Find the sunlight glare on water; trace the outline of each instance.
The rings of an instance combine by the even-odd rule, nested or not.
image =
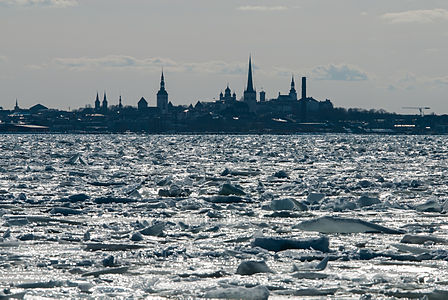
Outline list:
[[[293,297],[313,299],[327,297],[338,299],[358,299],[363,295],[380,298],[395,297],[448,297],[446,282],[448,231],[445,218],[448,207],[448,141],[442,136],[375,136],[335,135],[280,136],[258,135],[236,136],[228,135],[0,135],[0,215],[2,219],[0,250],[0,282],[4,292],[0,296],[21,295],[26,299],[95,298],[121,297],[202,298],[206,297],[254,299]]]

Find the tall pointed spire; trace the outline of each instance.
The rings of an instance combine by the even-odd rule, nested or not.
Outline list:
[[[291,99],[291,100],[296,101],[297,101],[297,93],[295,87],[294,75],[292,75],[291,84],[290,93],[289,91],[289,95]]]
[[[253,87],[252,71],[251,54],[249,58],[249,62],[248,79],[247,87],[246,91],[249,92],[255,92],[254,88]]]
[[[251,112],[255,112],[256,110],[257,97],[256,92],[254,88],[252,74],[252,63],[251,54],[249,58],[249,63],[248,78],[247,87],[243,94],[243,98],[246,103],[248,104],[250,113]]]
[[[157,106],[162,114],[166,113],[168,109],[168,94],[165,88],[164,73],[162,68],[160,87],[160,89],[157,93]]]
[[[102,109],[103,111],[107,111],[108,107],[108,103],[106,95],[106,93],[104,90],[104,98],[102,104]]]
[[[164,76],[163,68],[162,67],[161,80],[160,85],[160,89],[163,90],[165,89],[165,85]]]
[[[291,85],[290,94],[292,93],[296,93],[295,84],[294,77],[292,74]]]
[[[96,99],[94,103],[95,109],[97,111],[100,109],[101,105],[99,98],[99,94],[97,90],[97,92]]]

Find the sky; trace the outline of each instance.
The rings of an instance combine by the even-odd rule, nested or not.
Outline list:
[[[51,108],[72,109],[93,105],[97,91],[101,97],[105,91],[110,105],[116,105],[121,94],[124,105],[136,105],[141,96],[147,99],[150,106],[154,106],[163,67],[169,99],[175,105],[187,105],[199,101],[213,101],[228,85],[241,99],[247,79],[248,57],[252,55],[254,70],[254,83],[257,91],[264,90],[269,99],[289,91],[291,76],[296,77],[296,87],[300,94],[301,76],[307,76],[307,94],[318,100],[330,99],[336,107],[374,109],[384,109],[390,112],[405,113],[419,113],[402,107],[431,107],[426,113],[448,114],[448,0],[172,0],[0,0],[0,105],[5,109],[12,109],[17,98],[20,107],[26,108],[39,103]]]

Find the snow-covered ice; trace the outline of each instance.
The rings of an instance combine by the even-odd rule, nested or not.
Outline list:
[[[411,298],[448,299],[448,227],[447,223],[448,193],[448,140],[443,136],[391,136],[319,135],[293,136],[170,135],[164,136],[134,135],[0,135],[0,298],[151,298],[194,298],[257,299],[292,297],[315,299],[329,297],[337,299]]]

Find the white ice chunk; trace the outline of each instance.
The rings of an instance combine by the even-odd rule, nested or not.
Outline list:
[[[267,300],[269,296],[269,291],[266,287],[262,286],[259,286],[251,288],[240,287],[232,288],[225,288],[209,291],[205,294],[205,298],[228,299],[254,300]]]

